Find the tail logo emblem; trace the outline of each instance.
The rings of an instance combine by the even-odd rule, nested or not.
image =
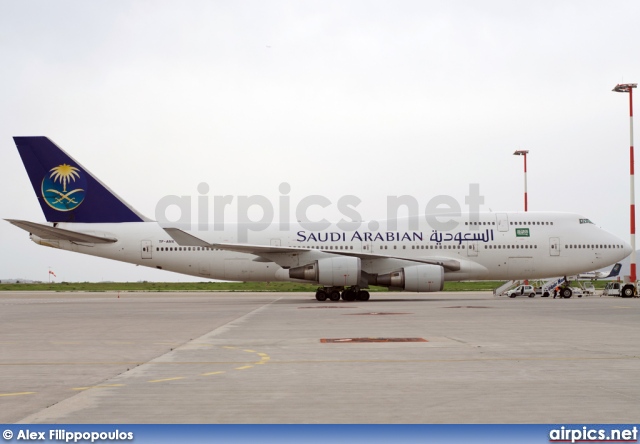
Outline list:
[[[66,164],[62,164],[51,169],[48,174],[43,178],[42,187],[42,195],[46,203],[52,208],[58,211],[70,211],[78,207],[83,201],[85,197],[86,181],[80,169]]]

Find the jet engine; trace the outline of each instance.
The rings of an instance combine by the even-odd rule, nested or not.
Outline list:
[[[378,275],[376,280],[375,285],[386,286],[395,289],[400,289],[415,292],[433,292],[442,290],[444,283],[444,267],[437,265],[424,264],[406,267],[388,274]]]
[[[289,269],[289,277],[295,279],[301,279],[316,282],[326,287],[340,286],[344,287],[358,285],[360,280],[361,270],[361,262],[359,258],[351,257],[333,257],[329,258],[320,259],[310,264]]]

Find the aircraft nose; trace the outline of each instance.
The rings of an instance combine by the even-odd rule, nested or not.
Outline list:
[[[623,249],[625,256],[626,257],[630,255],[632,251],[632,249],[631,245],[626,242],[623,242]]]

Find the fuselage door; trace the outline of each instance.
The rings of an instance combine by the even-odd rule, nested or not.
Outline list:
[[[468,242],[466,243],[467,247],[467,256],[471,257],[475,257],[478,256],[478,242],[476,241],[471,241],[473,242]]]
[[[146,241],[141,241],[141,258],[144,259],[151,259],[152,257],[152,241],[144,240]]]
[[[549,239],[550,243],[549,244],[549,248],[550,256],[559,256],[560,254],[560,242],[559,238],[555,237],[553,237]]]
[[[509,230],[509,226],[508,215],[505,213],[497,213],[496,216],[497,224],[497,228],[499,232],[506,232]]]

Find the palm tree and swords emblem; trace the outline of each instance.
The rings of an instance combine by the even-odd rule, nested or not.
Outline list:
[[[42,184],[42,195],[49,206],[58,211],[69,211],[74,209],[81,204],[85,196],[86,182],[80,173],[81,169],[67,164],[61,164],[49,170],[49,174],[44,177]],[[67,185],[78,187],[67,191]]]

